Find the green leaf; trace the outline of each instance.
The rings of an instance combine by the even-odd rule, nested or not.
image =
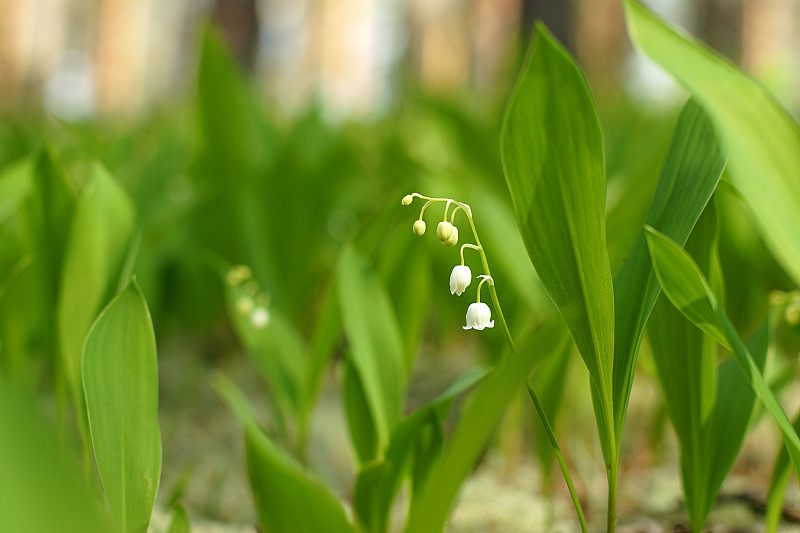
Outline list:
[[[54,150],[49,147],[40,153],[36,160],[33,176],[34,194],[30,203],[33,214],[34,231],[36,235],[36,245],[37,255],[45,261],[47,272],[48,294],[55,305],[64,252],[68,236],[69,225],[75,209],[76,196],[66,177],[63,167]]]
[[[713,192],[724,168],[726,159],[716,140],[711,123],[694,101],[689,101],[681,111],[645,222],[681,245],[685,243]],[[655,276],[642,229],[624,263],[614,279],[615,307],[614,372],[614,398],[616,433],[621,438],[643,330],[660,291],[660,287]]]
[[[93,496],[91,489],[82,480],[77,465],[69,463],[66,457],[35,412],[27,403],[12,395],[0,379],[0,436],[0,497],[0,514],[3,531],[33,533],[108,533],[112,531],[110,519],[100,503]]]
[[[788,484],[790,480],[792,472],[792,464],[790,460],[785,446],[782,446],[777,455],[770,478],[765,513],[765,533],[775,533],[783,518],[784,498]],[[800,414],[794,419],[793,426],[795,431],[800,432]]]
[[[346,360],[344,364],[344,374],[342,386],[342,397],[351,443],[360,462],[364,463],[378,458],[382,449],[378,439],[378,433],[376,421],[369,407],[369,403],[357,370],[351,362]]]
[[[236,184],[248,178],[248,173],[254,169],[264,148],[262,144],[263,125],[260,120],[260,109],[252,92],[232,55],[226,47],[222,37],[210,23],[203,30],[198,73],[198,117],[206,148],[214,157],[214,161],[210,161],[219,172],[232,172],[228,177]]]
[[[576,63],[541,24],[537,26],[534,42],[506,113],[502,139],[503,164],[519,227],[530,258],[546,290],[566,322],[587,367],[598,396],[598,423],[604,455],[609,463],[613,461],[614,439],[612,400],[614,313],[613,288],[606,243],[605,224],[606,185],[602,136],[595,106],[586,82]]]
[[[710,434],[709,451],[713,451],[709,467],[709,493],[718,493],[724,480],[731,469],[743,442],[755,405],[756,395],[744,375],[738,368],[734,358],[728,358],[719,368],[716,400],[711,419],[713,424]],[[759,329],[748,342],[747,348],[752,355],[758,369],[763,372],[768,354],[770,322],[767,318]]]
[[[33,171],[33,162],[29,159],[24,159],[19,162],[4,168],[0,174],[0,224],[4,223],[18,211],[24,200],[31,192],[33,185],[32,175]]]
[[[515,355],[503,358],[501,363],[485,377],[464,402],[458,423],[441,456],[431,466],[424,482],[411,504],[406,533],[439,533],[444,530],[446,519],[460,486],[485,447],[505,408],[526,382],[533,367],[545,354],[564,349],[564,344],[569,343],[569,337],[559,321],[551,320],[531,335],[526,346]]]
[[[131,282],[100,315],[88,334],[83,357],[83,380],[93,447],[98,469],[111,510],[119,531],[126,533],[146,533],[160,480],[162,454],[158,414],[158,371],[155,338],[147,304],[135,281]]]
[[[183,506],[179,505],[174,508],[171,522],[167,533],[190,533],[190,524],[188,516]]]
[[[730,173],[733,181],[750,203],[762,236],[778,262],[800,284],[800,244],[796,230],[800,225],[800,154],[800,125],[763,86],[721,56],[690,37],[675,31],[634,0],[624,0],[627,24],[634,44],[687,88],[707,111],[720,136],[731,152]]]
[[[86,334],[101,309],[114,295],[129,245],[134,225],[134,214],[133,207],[126,193],[98,163],[92,167],[90,181],[86,186],[76,208],[65,253],[58,305],[58,327],[64,366],[69,382],[76,391],[80,391],[81,356]]]
[[[647,240],[655,270],[663,290],[674,306],[695,325],[718,341],[724,341],[731,349],[740,370],[767,410],[776,421],[793,464],[797,471],[800,467],[800,441],[785,412],[765,381],[757,363],[738,335],[717,301],[700,269],[687,253],[671,240],[647,226]]]
[[[718,322],[716,314],[717,302],[701,270],[688,254],[681,249],[676,243],[650,226],[646,226],[648,244],[655,272],[664,292],[675,307],[700,329],[721,344],[729,348],[730,346]]]
[[[384,286],[368,265],[353,248],[348,248],[343,253],[339,263],[337,288],[342,319],[349,348],[347,355],[363,392],[364,409],[368,412],[374,425],[377,450],[383,450],[388,442],[390,433],[400,416],[407,382],[407,376],[403,344],[398,325]],[[376,458],[370,455],[360,457],[362,462]],[[356,395],[350,395],[349,400],[355,401]]]
[[[648,326],[651,348],[670,417],[676,430],[681,448],[681,462],[687,513],[693,531],[701,531],[724,479],[730,470],[741,446],[756,399],[754,392],[732,358],[717,368],[717,344],[685,319],[665,298],[661,298],[654,307]],[[716,213],[711,203],[706,209],[686,245],[686,249],[698,262],[702,271],[712,278],[717,277]],[[767,323],[751,341],[750,348],[759,370],[763,371],[767,350]]]
[[[432,433],[442,437],[436,430],[442,426],[454,398],[461,394],[484,378],[488,371],[481,368],[472,368],[465,372],[445,391],[430,403],[408,416],[395,427],[383,460],[369,463],[362,468],[357,477],[354,489],[354,507],[360,522],[366,531],[382,533],[388,530],[388,520],[392,502],[399,488],[409,464],[413,461],[417,467],[413,481],[415,486],[422,483],[429,467],[441,445],[441,438],[438,443],[425,442],[426,430],[434,429]],[[420,444],[428,444],[425,450],[421,450]],[[415,451],[424,451],[417,454],[415,458]]]
[[[276,532],[317,533],[321,531],[336,533],[355,533],[355,529],[346,518],[342,505],[329,490],[307,474],[293,458],[275,446],[260,430],[249,405],[237,387],[220,375],[216,375],[214,382],[215,387],[245,428],[245,443],[249,474],[261,524],[265,532]]]

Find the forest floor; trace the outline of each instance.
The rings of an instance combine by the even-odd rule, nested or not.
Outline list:
[[[158,508],[163,509],[172,496],[178,494],[189,515],[193,533],[255,533],[256,516],[247,481],[241,428],[210,387],[211,365],[178,350],[161,360],[161,421],[164,450],[164,463]],[[555,468],[552,494],[542,494],[541,475],[533,454],[523,450],[505,454],[502,446],[488,454],[465,484],[449,521],[446,533],[501,533],[580,532],[578,523],[559,471]],[[677,447],[671,429],[664,430],[657,453],[650,451],[648,432],[630,430],[633,453],[628,454],[621,473],[618,533],[660,533],[685,530]],[[716,533],[755,533],[763,531],[763,513],[767,482],[779,439],[770,421],[763,417],[750,433],[732,474],[727,478],[705,531]],[[314,421],[310,459],[316,474],[337,490],[337,495],[346,501],[352,487],[353,461],[335,379],[332,375],[320,398]],[[594,450],[586,451],[586,445],[562,443],[573,471],[582,473],[575,481],[593,533],[605,530],[605,479]],[[225,357],[220,371],[235,381],[247,394],[257,411],[264,412],[267,398],[261,379],[240,357]],[[658,394],[656,387],[645,382],[635,386],[628,426],[646,427]],[[800,490],[794,481],[789,488],[781,533],[800,533]],[[155,513],[149,533],[167,533],[170,515],[162,510]]]

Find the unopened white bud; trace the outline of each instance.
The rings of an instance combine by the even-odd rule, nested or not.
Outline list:
[[[248,266],[244,265],[236,265],[229,269],[226,275],[226,281],[231,285],[237,285],[245,281],[249,280],[252,276],[252,271]]]
[[[442,243],[445,243],[450,237],[454,229],[451,223],[446,221],[443,221],[438,224],[437,229],[437,236]]]
[[[250,320],[252,327],[256,329],[263,329],[269,323],[270,317],[268,310],[264,307],[257,307],[252,310],[250,316]]]
[[[457,244],[458,240],[458,229],[455,227],[453,227],[450,236],[444,243],[446,246],[453,247]]]
[[[416,220],[413,225],[413,231],[414,235],[418,236],[422,236],[425,233],[426,229],[426,223],[422,220]]]
[[[413,196],[409,194],[407,195],[406,195],[402,198],[401,203],[404,207],[411,204],[413,200]]]
[[[236,303],[236,308],[238,313],[242,315],[246,315],[251,312],[254,306],[253,300],[250,296],[246,295],[241,295],[238,299]]]

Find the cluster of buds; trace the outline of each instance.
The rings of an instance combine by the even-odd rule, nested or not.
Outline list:
[[[269,324],[270,316],[268,308],[267,309],[269,297],[262,292],[258,283],[253,277],[251,269],[245,265],[237,265],[230,268],[226,274],[226,281],[231,287],[235,296],[235,308],[237,314],[248,319],[249,324],[253,329],[262,330]]]
[[[469,221],[476,243],[463,243],[460,249],[461,262],[452,269],[449,282],[451,294],[461,296],[472,282],[472,273],[469,267],[465,265],[464,254],[464,249],[474,249],[481,254],[482,262],[486,269],[485,255],[476,234],[470,207],[466,204],[447,198],[433,198],[413,193],[403,197],[401,204],[405,206],[410,205],[416,197],[427,201],[420,210],[419,218],[414,222],[412,230],[415,236],[421,236],[425,234],[426,224],[423,218],[425,211],[429,205],[439,202],[446,202],[443,219],[438,225],[436,231],[437,238],[446,246],[453,247],[458,243],[459,234],[458,229],[455,225],[455,217],[458,210],[463,211]],[[491,311],[487,304],[480,301],[481,286],[486,282],[493,286],[494,282],[488,271],[483,274],[475,277],[481,279],[477,289],[476,302],[471,304],[467,310],[465,330],[470,329],[481,330],[494,327],[494,322],[491,318]],[[450,206],[456,204],[451,213]]]

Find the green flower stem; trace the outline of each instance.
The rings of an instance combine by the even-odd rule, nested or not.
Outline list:
[[[562,453],[555,438],[554,433],[536,393],[531,380],[526,383],[527,389],[549,437],[559,465],[564,476],[566,482],[581,526],[581,530],[586,533],[588,529],[586,524],[581,505],[576,492],[565,461]]]
[[[533,387],[529,379],[526,384],[528,391],[554,450],[558,462],[572,499],[583,533],[589,533],[585,520],[581,504],[576,493],[572,479],[565,462],[552,427]],[[500,305],[483,246],[479,239],[470,207],[457,201],[458,206],[463,210],[469,222],[481,260],[485,275],[492,279],[488,286],[490,294],[500,326],[512,356],[516,356],[516,347]]]

